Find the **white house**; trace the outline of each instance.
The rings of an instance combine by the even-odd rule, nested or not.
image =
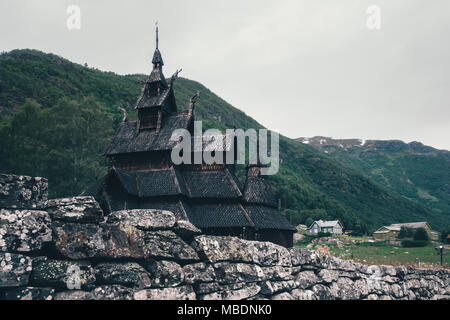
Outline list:
[[[309,235],[316,235],[320,232],[333,234],[338,235],[342,234],[343,232],[343,227],[339,220],[329,221],[318,220],[313,222],[310,227],[306,230],[306,234]]]

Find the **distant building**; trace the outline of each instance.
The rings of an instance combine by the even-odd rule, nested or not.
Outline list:
[[[324,233],[328,233],[337,235],[341,235],[343,232],[343,227],[339,220],[329,221],[318,220],[318,221],[313,222],[310,227],[306,230],[306,234],[309,235],[316,235],[321,232]]]
[[[424,228],[427,232],[431,239],[435,237],[435,236],[427,222],[414,222],[410,223],[399,223],[381,227],[376,231],[373,234],[374,239],[383,240],[396,239],[402,227],[413,229]]]

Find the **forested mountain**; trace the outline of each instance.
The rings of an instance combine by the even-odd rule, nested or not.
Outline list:
[[[310,138],[299,138],[298,141],[313,146],[341,162],[363,173],[368,177],[386,187],[394,190],[405,197],[420,203],[437,213],[450,215],[450,152],[446,150],[439,150],[432,147],[426,146],[419,142],[406,143],[398,140],[368,140],[364,141],[360,139],[335,139],[328,137],[314,137]]]
[[[49,177],[51,197],[69,196],[80,193],[105,172],[106,163],[101,154],[121,118],[116,106],[133,106],[140,92],[139,78],[145,79],[146,75],[132,75],[122,76],[73,63],[63,58],[33,50],[16,50],[0,55],[0,172],[6,172]],[[361,231],[371,231],[386,223],[426,220],[436,229],[444,229],[450,220],[448,212],[433,211],[422,204],[406,198],[387,186],[373,180],[347,164],[343,164],[314,147],[280,136],[280,155],[282,163],[278,174],[269,178],[281,203],[283,212],[294,223],[309,223],[316,219],[340,218],[346,228]],[[259,123],[223,100],[198,82],[181,78],[175,82],[175,94],[179,109],[186,108],[190,96],[198,90],[202,93],[196,107],[196,118],[204,121],[204,128],[263,128]],[[126,108],[132,114],[131,107]]]

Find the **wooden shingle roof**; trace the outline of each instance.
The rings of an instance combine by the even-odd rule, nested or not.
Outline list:
[[[226,168],[222,170],[206,171],[183,171],[182,174],[186,184],[186,188],[190,198],[199,198],[203,199],[207,198],[220,199],[233,199],[240,198],[242,194],[236,182],[233,177]]]
[[[149,95],[147,96],[145,95],[140,99],[138,101],[135,108],[139,109],[156,107],[160,107],[171,104],[168,102],[169,98],[174,101],[173,93],[171,87],[168,88],[164,89],[163,89],[160,95]]]
[[[179,199],[175,200],[169,199],[167,200],[153,200],[145,201],[141,203],[140,207],[144,209],[152,209],[167,210],[173,212],[177,220],[189,220],[190,210],[191,212],[190,206],[184,201]]]
[[[254,227],[254,225],[248,216],[241,204],[232,204],[218,203],[216,204],[210,204],[192,205],[189,219],[193,224],[199,228],[210,228],[233,227]]]
[[[164,65],[162,57],[160,52],[158,48],[156,48],[154,52],[153,58],[152,59],[152,63],[156,65],[158,63],[162,66]]]
[[[174,168],[145,171],[138,171],[132,172],[116,169],[113,171],[128,194],[142,198],[164,196],[187,194],[184,185],[179,183],[177,175]]]
[[[259,204],[268,206],[272,207],[276,207],[277,205],[275,197],[268,182],[261,175],[257,177],[248,177],[245,184],[243,193],[245,202],[251,204]]]
[[[180,129],[187,129],[192,119],[192,115],[185,112],[181,112],[163,117],[163,122],[160,131],[152,130],[139,130],[138,123],[137,121],[122,122],[119,127],[115,135],[111,141],[105,152],[107,156],[120,154],[151,151],[162,150],[171,150],[179,141],[171,141],[173,130]]]
[[[272,229],[287,230],[295,232],[297,231],[295,227],[291,225],[285,217],[279,212],[275,209],[271,207],[264,206],[258,205],[246,205],[244,206],[247,211],[250,218],[253,222],[257,229]]]

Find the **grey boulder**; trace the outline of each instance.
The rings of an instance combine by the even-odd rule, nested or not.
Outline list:
[[[68,222],[91,223],[100,222],[103,218],[103,212],[96,200],[90,196],[79,196],[67,198],[53,199],[44,202],[42,206],[50,215],[53,220],[56,220]]]
[[[52,241],[52,232],[50,226],[51,221],[47,212],[35,210],[22,210],[0,209],[0,251],[17,252],[28,252],[41,250],[44,243]]]

